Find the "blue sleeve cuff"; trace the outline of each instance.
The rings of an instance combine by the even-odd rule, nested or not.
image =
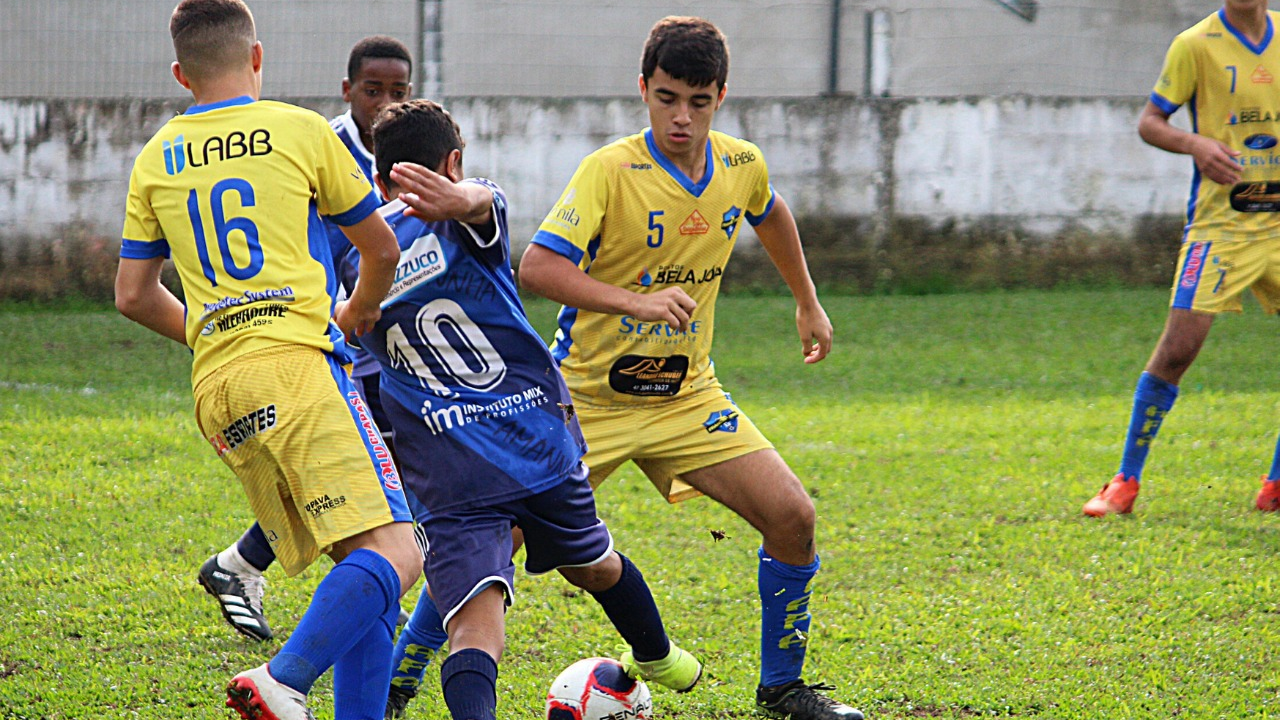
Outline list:
[[[748,212],[744,214],[750,225],[754,227],[762,223],[768,216],[773,208],[777,198],[777,195],[770,184],[770,199],[764,210],[758,215],[754,215]]]
[[[1157,93],[1153,92],[1150,96],[1150,101],[1168,115],[1172,115],[1180,108],[1180,104],[1175,104],[1164,98]]]
[[[145,260],[160,257],[169,258],[171,254],[167,240],[149,241],[151,242],[123,239],[119,257],[130,259]]]
[[[571,243],[566,239],[544,230],[539,230],[532,239],[531,243],[545,247],[554,252],[565,257],[578,264],[584,255],[584,251]]]
[[[352,226],[362,221],[378,209],[381,205],[374,193],[371,192],[353,208],[347,211],[329,216],[330,221],[342,226]]]

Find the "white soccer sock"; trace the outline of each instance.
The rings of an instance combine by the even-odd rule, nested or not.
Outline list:
[[[260,577],[262,572],[247,562],[238,551],[237,545],[233,543],[232,545],[222,551],[218,555],[218,564],[222,567],[238,575],[242,575],[254,577]]]

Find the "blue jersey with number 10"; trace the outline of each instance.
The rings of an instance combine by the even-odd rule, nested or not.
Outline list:
[[[383,367],[380,388],[383,404],[395,432],[397,456],[408,488],[431,513],[488,505],[539,493],[563,481],[579,463],[586,446],[571,407],[567,388],[546,344],[527,320],[509,263],[506,200],[498,185],[482,180],[467,180],[485,185],[494,195],[492,227],[478,229],[456,221],[428,223],[404,214],[405,204],[396,199],[379,210],[396,233],[402,251],[395,278],[375,328],[360,337],[361,346],[373,353]],[[338,268],[344,287],[354,287],[359,257],[353,250]]]

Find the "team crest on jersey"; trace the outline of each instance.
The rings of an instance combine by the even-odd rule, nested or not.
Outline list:
[[[709,433],[714,432],[720,432],[735,433],[738,427],[738,422],[739,412],[735,409],[730,408],[711,413],[709,417],[703,424],[704,429]]]
[[[679,229],[681,235],[701,235],[705,234],[709,231],[710,226],[703,216],[695,209],[683,222],[680,226]]]
[[[1251,82],[1258,84],[1270,84],[1274,82],[1274,76],[1261,64],[1255,68],[1250,77]]]
[[[721,228],[725,231],[727,239],[732,239],[741,216],[742,211],[735,206],[733,206],[723,214],[722,219]]]

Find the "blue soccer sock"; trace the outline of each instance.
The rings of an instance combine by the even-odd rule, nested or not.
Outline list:
[[[242,558],[250,565],[260,572],[264,572],[276,558],[275,554],[259,524],[255,522],[242,536],[236,543],[236,547]]]
[[[790,565],[772,558],[761,547],[759,551],[758,588],[761,601],[761,687],[774,687],[800,679],[804,663],[811,617],[809,610],[812,580],[821,565],[816,555],[813,562],[803,566]]]
[[[448,639],[442,624],[441,614],[428,593],[428,584],[424,583],[410,619],[403,629],[396,643],[392,657],[390,685],[414,694],[421,684],[428,664]]]
[[[1178,387],[1144,371],[1138,381],[1134,397],[1134,402],[1119,471],[1124,477],[1140,481],[1150,447],[1158,432],[1163,420],[1174,404],[1178,394]]]
[[[385,712],[390,671],[388,660],[391,655],[395,624],[399,614],[399,604],[393,602],[362,638],[333,665],[333,686],[335,713],[335,720],[369,720],[382,718]]]
[[[269,670],[275,679],[304,694],[308,693],[316,679],[363,638],[380,618],[395,608],[400,594],[400,580],[393,566],[379,554],[367,549],[357,549],[333,567],[317,588],[306,612],[281,650],[269,663]],[[385,700],[385,685],[380,690]],[[389,662],[389,654],[383,662]]]
[[[1280,438],[1278,438],[1271,468],[1266,477],[1267,481],[1272,481],[1280,479]]]
[[[631,647],[634,658],[639,661],[649,662],[665,658],[670,653],[670,645],[662,620],[651,591],[639,569],[625,556],[618,554],[622,562],[622,572],[619,581],[605,591],[590,594],[599,603],[614,626],[622,637]]]
[[[446,704],[454,720],[493,720],[496,716],[496,682],[498,671],[496,660],[480,649],[468,648],[451,654],[441,665],[441,685]]]

